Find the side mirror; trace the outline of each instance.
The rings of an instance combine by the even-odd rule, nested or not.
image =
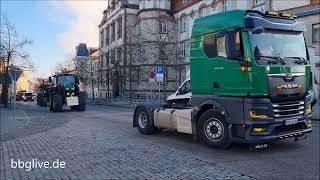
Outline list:
[[[256,27],[254,28],[250,31],[254,34],[260,34],[264,32],[264,28],[262,27]]]

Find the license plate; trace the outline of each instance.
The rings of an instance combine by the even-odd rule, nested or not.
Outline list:
[[[289,120],[285,120],[285,125],[289,125],[296,124],[298,121],[298,119],[291,119]]]
[[[66,98],[67,102],[67,106],[74,106],[79,104],[78,99],[78,97],[68,97]]]

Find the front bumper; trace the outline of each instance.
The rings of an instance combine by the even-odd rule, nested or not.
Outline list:
[[[272,116],[274,108],[269,100],[263,99],[265,100],[254,100],[256,101],[249,100],[247,104],[245,102],[245,106],[247,109],[256,108],[264,109],[264,113],[268,114],[269,118],[257,119],[253,119],[245,115],[245,119],[244,124],[239,125],[233,123],[230,127],[230,136],[233,142],[254,143],[266,143],[274,141],[297,137],[297,139],[305,136],[305,134],[312,132],[311,119],[312,113],[307,113],[303,108],[303,113],[298,115],[290,116],[276,117]],[[260,132],[254,131],[254,128],[259,128],[264,130]],[[304,104],[309,101],[305,98],[304,102]],[[303,104],[298,106],[304,106]]]

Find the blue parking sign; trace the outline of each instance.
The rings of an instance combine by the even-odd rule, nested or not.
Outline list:
[[[157,74],[164,74],[164,67],[162,66],[157,66],[156,69]]]

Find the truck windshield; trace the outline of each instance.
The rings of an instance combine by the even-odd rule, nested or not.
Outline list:
[[[257,62],[262,59],[270,59],[272,63],[277,64],[277,63],[286,64],[288,60],[290,61],[297,62],[297,60],[301,60],[301,61],[306,63],[307,55],[304,37],[302,32],[278,31],[280,30],[266,30],[262,33],[258,34],[254,34],[250,33],[250,37],[251,45],[254,51],[255,59],[258,60]],[[270,65],[270,60],[269,63]]]
[[[74,85],[75,84],[75,80],[74,76],[58,76],[58,84],[64,84],[62,85],[67,86]]]

